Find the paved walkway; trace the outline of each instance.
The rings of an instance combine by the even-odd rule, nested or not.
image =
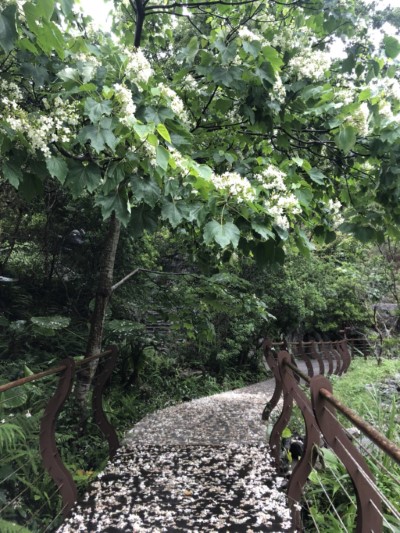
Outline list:
[[[283,481],[274,471],[266,444],[266,428],[261,422],[261,414],[274,389],[274,380],[269,380],[259,384],[170,407],[147,416],[128,432],[116,457],[98,477],[80,504],[75,509],[70,519],[59,529],[59,533],[94,532],[116,533],[127,532],[179,532],[202,533],[209,532],[252,533],[256,531],[281,532],[291,530],[290,514],[281,485]]]

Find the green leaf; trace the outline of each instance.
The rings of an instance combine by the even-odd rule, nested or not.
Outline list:
[[[167,142],[171,143],[171,140],[170,135],[165,125],[161,123],[159,123],[156,128],[161,137],[165,139]]]
[[[387,35],[383,38],[384,49],[386,56],[392,59],[395,59],[400,52],[400,43],[395,37]]]
[[[50,175],[54,178],[57,178],[61,184],[64,184],[66,177],[68,173],[68,166],[64,159],[58,157],[52,156],[46,160],[46,165]]]
[[[56,315],[51,316],[45,316],[31,317],[31,322],[35,325],[40,327],[40,328],[52,330],[58,330],[66,328],[70,323],[70,318],[64,316]]]
[[[184,219],[185,213],[180,204],[175,203],[167,201],[165,201],[162,207],[161,215],[163,219],[167,219],[170,223],[173,228],[177,227],[181,222]]]
[[[295,241],[297,246],[299,250],[305,257],[309,257],[310,256],[310,252],[315,249],[314,245],[311,243],[303,230],[298,230],[297,235],[295,235]]]
[[[80,75],[77,69],[69,67],[66,67],[58,72],[57,75],[61,80],[66,81],[74,81],[79,82],[80,80]]]
[[[19,524],[14,523],[0,518],[0,531],[3,533],[31,533],[31,530],[24,527]]]
[[[356,134],[356,129],[352,126],[341,126],[339,133],[335,138],[336,145],[346,154],[352,149],[356,142],[357,137]]]
[[[14,47],[17,38],[17,34],[15,21],[16,11],[16,5],[8,5],[0,14],[0,45],[3,49],[5,53],[9,53]]]
[[[206,244],[210,244],[215,241],[223,248],[224,248],[230,244],[235,248],[237,248],[239,241],[240,235],[240,231],[238,227],[231,222],[224,223],[220,224],[217,220],[213,220],[207,223],[204,228],[204,239]]]
[[[311,180],[318,184],[323,185],[324,185],[326,179],[327,179],[325,175],[319,170],[315,168],[311,168],[310,170],[307,170],[307,174],[310,176]]]
[[[55,1],[53,0],[38,0],[36,6],[36,12],[38,17],[41,17],[49,21],[54,11],[54,7]]]
[[[126,191],[123,189],[122,191],[118,191],[114,194],[111,194],[106,196],[98,195],[96,199],[95,204],[101,207],[102,216],[105,221],[115,212],[116,217],[120,220],[122,224],[126,227],[130,219],[130,214],[128,209],[128,205]]]
[[[84,112],[90,119],[94,123],[99,121],[103,115],[110,115],[112,108],[112,104],[110,100],[104,100],[99,102],[90,97],[85,100]]]
[[[21,168],[10,162],[4,162],[2,167],[2,171],[4,176],[10,183],[14,188],[18,189],[19,185],[23,178]]]
[[[156,159],[157,165],[163,169],[163,170],[167,170],[170,156],[170,153],[163,147],[162,146],[158,146],[156,150]]]
[[[303,188],[299,188],[301,189],[297,189],[293,192],[303,206],[308,207],[313,197],[313,192],[309,189]]]
[[[258,41],[248,41],[244,40],[242,45],[245,52],[249,54],[254,57],[257,57],[261,49],[261,43]]]
[[[86,187],[89,192],[93,192],[100,184],[102,177],[100,168],[92,162],[86,165],[78,162],[71,162],[65,183],[70,189],[74,197],[78,197]]]
[[[154,124],[141,124],[135,123],[133,127],[135,132],[136,132],[140,139],[143,140],[151,133],[153,133],[154,129]]]
[[[26,78],[31,78],[37,86],[41,87],[47,82],[49,78],[49,74],[46,68],[42,67],[42,66],[30,63],[23,63],[21,66],[21,71]]]
[[[116,190],[120,183],[124,180],[126,176],[124,164],[121,162],[114,162],[109,165],[106,172],[104,183],[102,187],[102,192],[103,190],[104,195],[108,195],[112,191]]]
[[[158,227],[158,212],[154,209],[145,204],[139,206],[132,209],[131,214],[131,219],[128,228],[130,234],[137,238],[141,236],[145,231],[152,233],[156,231]]]
[[[40,47],[47,55],[51,55],[51,51],[55,50],[59,57],[63,60],[65,53],[65,44],[64,40],[63,35],[57,26],[51,21],[43,20],[42,25],[35,28],[35,32],[37,37],[37,42]]]
[[[154,207],[159,200],[161,195],[161,191],[158,185],[150,178],[142,178],[138,176],[133,176],[131,179],[131,184],[134,197],[139,201],[143,201],[152,207]]]
[[[267,240],[275,238],[273,232],[264,225],[253,221],[251,223],[252,228],[262,237]]]
[[[118,141],[113,132],[111,128],[112,126],[112,118],[103,118],[97,124],[89,125],[84,127],[79,134],[78,139],[82,141],[90,140],[91,146],[99,153],[104,149],[106,145],[114,151]]]

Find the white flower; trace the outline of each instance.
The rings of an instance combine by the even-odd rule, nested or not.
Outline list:
[[[277,167],[271,164],[270,164],[259,174],[255,174],[255,179],[260,182],[261,186],[266,190],[273,189],[280,191],[286,191],[287,189],[284,180],[285,174]]]
[[[347,124],[351,125],[358,131],[359,135],[364,137],[368,135],[369,129],[369,111],[368,106],[366,102],[362,102],[358,108],[352,112],[352,113],[346,120]]]
[[[238,34],[239,36],[242,40],[251,41],[260,41],[262,40],[261,36],[258,35],[249,30],[247,27],[242,27],[238,30]]]
[[[160,91],[161,96],[169,100],[170,106],[172,110],[183,122],[188,123],[189,121],[187,113],[183,102],[180,97],[176,93],[176,92],[169,87],[162,83],[158,83],[158,88]]]
[[[286,90],[279,75],[277,75],[277,78],[273,86],[271,95],[271,99],[281,103],[285,102],[286,94]]]
[[[132,93],[127,88],[120,84],[114,84],[115,96],[116,100],[121,104],[121,115],[120,120],[122,124],[129,126],[135,123],[136,121],[135,117],[136,107],[132,99]]]
[[[125,73],[127,77],[133,81],[137,81],[141,83],[147,83],[151,77],[154,73],[149,62],[140,48],[130,53],[125,69]]]
[[[291,71],[300,79],[305,78],[314,80],[318,80],[322,78],[326,70],[329,70],[332,60],[329,54],[318,50],[316,51],[306,49],[300,52],[290,60],[288,65]]]
[[[256,197],[255,191],[248,179],[235,172],[226,172],[221,175],[212,175],[212,182],[217,189],[222,190],[235,197],[239,203],[244,201],[253,201]]]

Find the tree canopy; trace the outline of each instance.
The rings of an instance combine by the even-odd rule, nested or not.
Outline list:
[[[0,120],[1,176],[29,199],[42,192],[45,179],[56,179],[76,197],[90,194],[106,220],[113,214],[136,234],[163,224],[191,226],[209,246],[238,248],[262,261],[282,260],[285,241],[294,242],[305,254],[312,247],[310,236],[329,243],[335,236],[334,229],[353,232],[360,240],[383,239],[385,233],[398,238],[400,182],[398,178],[399,138],[398,118],[400,91],[397,69],[400,41],[387,34],[379,45],[371,41],[370,31],[388,21],[398,26],[398,10],[375,12],[363,2],[318,0],[289,2],[230,1],[180,2],[117,2],[111,33],[95,31],[72,0],[30,2],[2,0],[0,24],[1,111]],[[343,58],[334,57],[331,46],[334,41],[343,43]]]

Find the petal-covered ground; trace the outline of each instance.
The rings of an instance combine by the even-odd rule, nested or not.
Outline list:
[[[59,529],[59,533],[92,532],[116,533],[141,532],[199,532],[251,533],[258,531],[281,532],[291,530],[290,514],[282,486],[283,479],[277,475],[272,465],[266,441],[265,428],[261,423],[261,413],[274,388],[273,380],[253,386],[189,402],[160,411],[146,417],[127,434],[123,446],[114,459],[98,477],[84,498],[75,508],[71,516]]]

